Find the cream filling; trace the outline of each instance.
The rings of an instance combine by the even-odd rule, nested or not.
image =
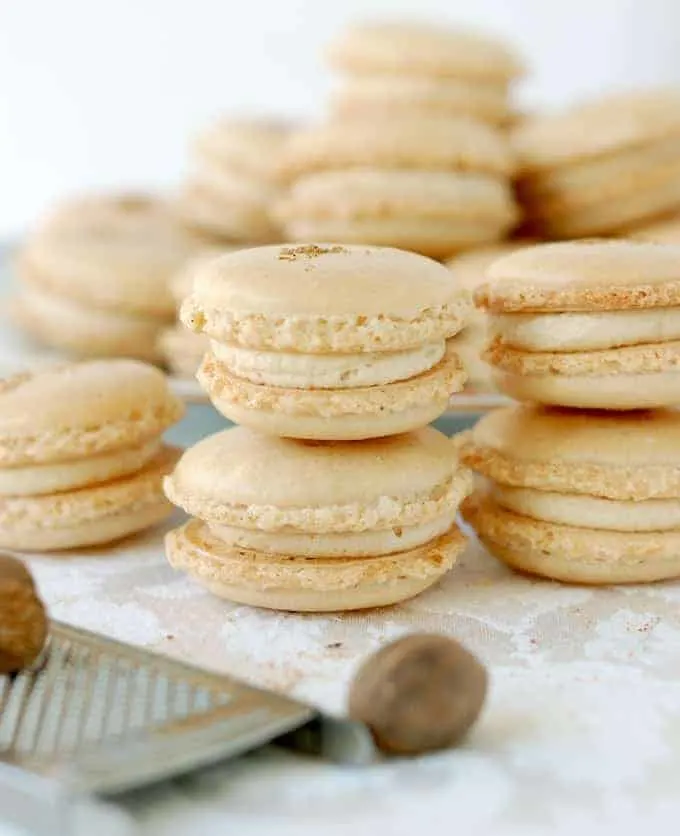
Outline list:
[[[156,438],[144,445],[101,455],[50,464],[41,464],[0,469],[0,496],[31,496],[55,493],[104,482],[136,472],[145,466],[157,453],[161,446],[161,440]]]
[[[413,549],[434,539],[449,530],[455,521],[457,508],[450,508],[440,515],[424,523],[411,526],[359,532],[313,534],[295,531],[282,531],[272,532],[214,524],[209,524],[210,530],[227,545],[265,553],[301,557],[356,557],[385,555]]]
[[[262,351],[211,341],[213,355],[226,366],[233,375],[254,383],[286,388],[303,389],[340,389],[382,385],[418,376],[437,365],[444,356],[446,349],[445,341],[429,343],[410,350],[391,352],[373,352],[358,354],[308,354],[273,351]]]
[[[500,506],[514,512],[534,519],[582,528],[603,529],[623,532],[666,531],[680,528],[680,499],[652,499],[641,501],[619,501],[590,496],[567,494],[524,488],[495,485],[493,489],[494,498]]]
[[[578,313],[524,314],[520,313],[494,315],[489,317],[491,333],[510,346],[529,351],[575,351],[614,348],[619,346],[662,342],[680,339],[680,308],[654,308],[656,309]]]

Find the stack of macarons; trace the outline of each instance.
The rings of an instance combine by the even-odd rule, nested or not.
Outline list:
[[[464,116],[496,126],[506,125],[512,119],[511,84],[523,74],[524,68],[518,55],[504,43],[477,32],[413,22],[369,22],[352,26],[344,30],[328,47],[328,63],[341,74],[341,82],[330,103],[332,116],[374,120],[393,115],[415,120],[428,115]]]
[[[264,242],[280,240],[281,236],[272,211],[280,192],[279,156],[292,128],[286,121],[269,118],[235,118],[223,117],[197,136],[192,148],[191,171],[178,199],[177,208],[182,218],[189,226],[218,239],[234,242]]]
[[[515,168],[508,138],[499,128],[509,117],[508,92],[510,82],[522,72],[518,58],[502,44],[472,33],[413,24],[381,23],[350,27],[332,45],[329,53],[332,66],[345,74],[346,82],[331,104],[329,120],[294,134],[283,153],[281,171],[290,188],[277,209],[288,240],[329,240],[403,248],[439,259],[504,238],[519,218],[510,182]]]
[[[184,406],[171,394],[161,371],[133,360],[96,360],[56,367],[41,372],[20,374],[0,381],[0,548],[35,551],[50,551],[106,543],[149,527],[171,515],[172,507],[163,495],[162,480],[178,459],[178,451],[161,443],[161,434],[181,417]]]
[[[581,105],[559,114],[529,118],[512,134],[519,172],[519,191],[529,233],[548,238],[570,239],[618,233],[648,222],[651,218],[680,208],[680,91],[663,89],[610,96]]]
[[[292,186],[277,208],[288,239],[297,240],[316,239],[399,247],[439,259],[504,237],[519,219],[510,183],[514,165],[508,142],[500,132],[482,122],[434,114],[415,119],[387,115],[378,121],[355,119],[331,121],[297,133],[288,144],[282,162],[283,173]]]
[[[27,241],[17,260],[19,291],[13,307],[15,321],[36,340],[79,357],[125,356],[156,362],[159,358],[157,343],[158,335],[173,318],[175,306],[169,287],[170,279],[185,262],[205,246],[204,241],[187,232],[176,220],[166,204],[147,195],[95,195],[70,201],[57,209]]]
[[[201,264],[180,313],[186,325],[210,339],[210,348],[197,375],[219,412],[245,426],[219,433],[186,452],[165,487],[168,497],[196,518],[167,536],[167,551],[171,564],[195,577],[213,591],[233,601],[288,610],[341,610],[388,604],[411,597],[436,581],[454,562],[464,542],[454,522],[457,506],[470,489],[470,474],[460,467],[457,449],[442,433],[424,426],[445,411],[451,394],[461,389],[466,375],[449,342],[464,325],[469,300],[443,266],[413,253],[381,248],[310,244],[241,250]]]
[[[464,447],[463,460],[489,482],[465,504],[464,513],[490,551],[513,567],[561,580],[588,583],[630,582],[666,578],[680,574],[680,485],[676,460],[680,444],[680,413],[664,408],[680,405],[680,246],[614,240],[537,245],[502,258],[488,270],[488,282],[477,290],[476,302],[488,311],[493,340],[486,356],[494,368],[498,388],[517,399],[534,403],[500,409],[480,420]]]

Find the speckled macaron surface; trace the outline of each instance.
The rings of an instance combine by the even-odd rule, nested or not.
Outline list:
[[[164,484],[168,498],[196,518],[167,536],[166,545],[170,562],[225,598],[257,606],[304,611],[328,611],[386,605],[411,597],[437,581],[452,566],[464,542],[455,525],[456,508],[472,486],[469,472],[460,466],[453,442],[431,427],[395,437],[354,442],[318,443],[266,436],[240,426],[211,436],[186,452]]]
[[[680,402],[680,247],[670,245],[620,240],[616,241],[586,241],[533,246],[501,259],[489,268],[488,281],[475,292],[476,303],[490,314],[492,341],[484,357],[494,367],[499,388],[519,400],[582,408],[625,409],[671,406]]]
[[[184,406],[170,393],[163,375],[153,367],[133,361],[103,360],[61,366],[39,372],[17,375],[0,382],[0,547],[28,550],[62,549],[108,542],[131,533],[166,518],[171,510],[162,493],[161,480],[177,459],[176,451],[161,444],[161,433],[181,417]]]
[[[680,93],[670,88],[609,96],[577,106],[563,113],[526,119],[515,131],[513,141],[521,174],[520,195],[532,227],[543,235],[559,238],[576,238],[618,232],[680,207]]]
[[[463,461],[487,480],[487,488],[479,491],[464,506],[464,514],[492,553],[513,567],[560,580],[583,583],[621,583],[657,580],[680,575],[680,561],[677,550],[680,540],[680,413],[670,410],[617,413],[581,411],[518,405],[494,411],[479,421],[462,452]]]
[[[181,320],[195,332],[207,334],[212,343],[197,376],[219,410],[236,422],[278,435],[311,439],[346,440],[396,434],[427,424],[445,410],[450,395],[464,384],[464,370],[448,342],[463,326],[470,302],[452,283],[445,267],[421,256],[392,249],[325,244],[244,249],[207,263],[194,277],[193,290],[182,306]]]

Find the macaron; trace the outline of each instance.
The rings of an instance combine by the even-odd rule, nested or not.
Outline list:
[[[151,366],[128,360],[103,360],[77,363],[10,377],[0,382],[0,548],[47,551],[107,543],[157,523],[170,515],[172,508],[162,495],[162,477],[173,467],[179,453],[161,442],[161,434],[182,416],[183,405],[169,390],[164,376]]]
[[[524,73],[523,63],[516,53],[502,41],[470,29],[454,28],[441,25],[396,20],[392,21],[367,21],[345,28],[327,47],[327,61],[333,69],[359,76],[382,75],[408,75],[441,78],[461,78],[504,86]]]
[[[173,315],[175,304],[169,289],[169,279],[185,261],[205,247],[202,240],[186,232],[173,217],[167,204],[150,196],[129,194],[90,196],[69,201],[56,209],[29,238],[17,259],[18,293],[12,308],[17,324],[39,341],[80,357],[127,356],[148,360],[157,360],[156,342],[159,332]]]
[[[496,386],[515,399],[562,406],[618,410],[671,406],[680,403],[680,247],[636,241],[614,240],[568,242],[527,247],[495,262],[488,270],[488,281],[475,292],[476,304],[488,312],[493,341],[483,357],[493,366]]]
[[[377,123],[366,120],[333,121],[298,133],[288,143],[282,162],[282,171],[292,185],[278,205],[277,213],[290,240],[329,240],[399,247],[441,259],[455,252],[503,237],[519,218],[509,181],[514,165],[507,141],[499,132],[474,120],[427,116],[420,119],[386,118]]]
[[[291,125],[282,120],[264,117],[222,117],[199,134],[192,145],[190,174],[181,191],[177,204],[178,211],[186,223],[216,238],[239,242],[264,242],[280,239],[281,235],[270,210],[279,195],[280,187],[278,164],[279,156],[291,130]]]
[[[389,605],[411,598],[437,582],[453,565],[466,542],[455,524],[456,508],[471,488],[471,474],[459,465],[456,447],[441,433],[429,427],[390,438],[320,444],[262,435],[242,426],[215,434],[186,451],[165,483],[167,497],[193,517],[189,522],[166,535],[166,552],[171,565],[193,577],[212,592],[235,603],[292,611],[337,611]]]
[[[519,195],[532,229],[538,234],[554,238],[576,238],[614,233],[636,226],[647,220],[680,207],[680,92],[672,89],[656,89],[607,96],[554,115],[533,117],[523,122],[512,135],[520,176]]]
[[[680,576],[680,413],[671,410],[641,411],[622,413],[577,411],[518,404],[491,412],[479,421],[462,451],[462,461],[487,479],[487,486],[464,503],[463,514],[492,554],[516,569],[568,582],[602,584],[652,581]]]
[[[651,222],[635,228],[627,233],[628,236],[637,240],[645,240],[659,243],[676,244],[680,244],[680,212],[676,212],[662,217]]]
[[[195,273],[192,293],[182,304],[181,319],[188,328],[209,337],[212,344],[196,376],[218,410],[233,421],[274,435],[321,440],[350,440],[398,434],[425,425],[445,411],[451,394],[462,389],[466,373],[448,341],[463,327],[469,307],[467,296],[451,282],[449,271],[442,265],[418,255],[392,249],[324,244],[273,246],[236,251],[206,263]]]

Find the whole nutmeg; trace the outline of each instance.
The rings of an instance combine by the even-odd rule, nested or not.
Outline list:
[[[371,730],[378,747],[386,753],[412,755],[449,747],[459,742],[476,720],[484,703],[487,687],[487,674],[483,665],[457,641],[441,635],[415,634],[388,644],[362,664],[351,686],[349,700],[349,713],[351,717],[366,724]]]
[[[13,557],[0,553],[0,674],[11,674],[29,666],[35,661],[41,652],[47,638],[48,626],[45,609],[36,591],[32,576],[23,563]]]

